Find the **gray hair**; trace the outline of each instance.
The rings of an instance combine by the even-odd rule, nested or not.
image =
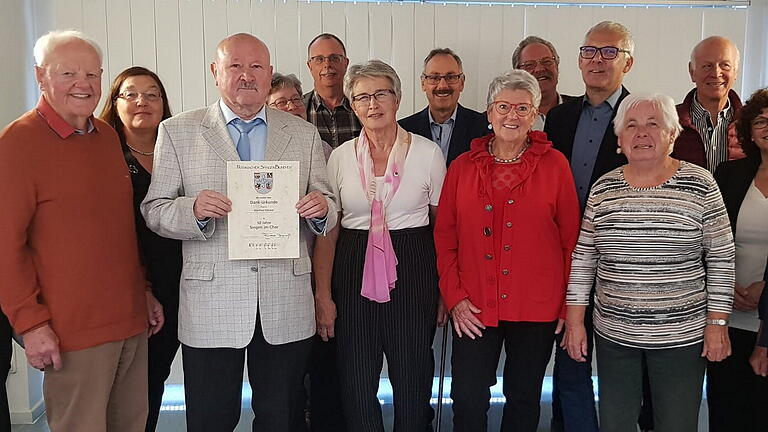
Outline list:
[[[544,39],[537,36],[528,36],[520,42],[514,51],[512,55],[512,68],[520,68],[520,58],[522,50],[529,45],[538,43],[546,46],[551,52],[554,58],[557,65],[559,66],[560,60],[559,54],[552,43]]]
[[[599,31],[606,32],[610,32],[620,36],[622,46],[618,48],[627,50],[630,57],[634,55],[635,43],[629,30],[623,25],[619,23],[611,21],[603,21],[598,23],[588,30],[584,39],[584,45],[586,45],[586,41],[591,34]]]
[[[365,78],[385,78],[389,80],[398,100],[401,100],[401,81],[395,70],[391,66],[380,60],[370,60],[367,62],[353,65],[348,70],[344,78],[344,94],[351,102],[353,95],[352,93],[358,81]]]
[[[541,93],[538,82],[530,73],[524,70],[516,69],[511,69],[496,77],[490,83],[488,92],[487,101],[488,105],[492,104],[499,93],[506,89],[511,90],[525,90],[531,94],[532,103],[537,110],[541,100]]]
[[[459,69],[463,71],[462,60],[452,49],[448,48],[435,48],[428,53],[424,60],[424,71],[428,63],[432,58],[438,55],[449,55],[458,63]]]
[[[661,112],[661,118],[657,119],[664,130],[672,133],[672,142],[668,153],[672,152],[675,139],[677,138],[682,130],[674,101],[670,96],[656,93],[652,94],[638,94],[632,93],[623,99],[617,110],[614,122],[614,132],[618,136],[626,129],[627,113],[632,109],[643,103],[650,103]]]
[[[300,97],[303,93],[300,80],[293,74],[283,74],[275,72],[272,77],[270,94],[281,89],[286,88],[295,88]]]
[[[57,30],[49,32],[37,39],[33,49],[33,53],[37,67],[45,66],[47,58],[54,49],[58,46],[72,41],[79,40],[88,44],[94,49],[98,56],[100,64],[103,60],[103,54],[101,49],[96,42],[79,31],[70,29],[71,30]]]
[[[735,67],[738,69],[740,62],[740,52],[737,46],[730,40],[724,37],[720,36],[711,36],[702,40],[694,46],[691,52],[690,58],[690,62],[693,67],[695,67],[696,54],[702,45],[715,41],[719,41],[724,42],[730,45],[734,48],[736,56],[735,57]]]

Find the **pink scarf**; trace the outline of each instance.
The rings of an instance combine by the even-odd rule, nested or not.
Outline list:
[[[377,195],[373,161],[371,157],[369,144],[364,128],[356,144],[356,153],[361,183],[363,189],[371,206],[371,219],[365,258],[361,295],[375,302],[382,303],[390,301],[390,291],[394,289],[397,278],[396,266],[398,262],[392,244],[386,221],[386,208],[399,188],[406,155],[408,151],[411,139],[411,135],[398,126],[397,138],[393,147],[390,152],[382,185],[382,189]]]

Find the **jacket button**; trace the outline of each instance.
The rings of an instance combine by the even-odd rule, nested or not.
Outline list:
[[[486,204],[484,208],[487,212],[491,212],[493,208],[494,207],[490,204]]]
[[[490,254],[486,254],[485,257],[486,260],[492,260],[493,258],[494,257]]]
[[[506,202],[511,205],[512,204],[514,203],[514,200],[511,199]]]
[[[507,298],[507,295],[505,294],[501,294],[500,298],[503,300]]]
[[[483,229],[483,233],[486,237],[490,237],[492,235],[492,231],[490,227],[484,227]]]
[[[504,275],[508,275],[509,274],[509,270],[508,269],[504,269],[500,272]]]
[[[506,251],[510,251],[511,249],[510,245],[504,245],[503,248]]]
[[[254,266],[253,266],[249,268],[251,269],[250,270],[254,272],[258,272],[258,267]]]
[[[513,224],[511,223],[513,222],[506,222],[506,227],[511,228]]]

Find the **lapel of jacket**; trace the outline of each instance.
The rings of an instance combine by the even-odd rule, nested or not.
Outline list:
[[[562,143],[562,145],[555,147],[559,150],[570,160],[573,152],[573,144],[575,137],[576,131],[583,106],[583,98],[579,96],[575,102],[568,104],[569,110],[563,117],[564,123],[560,132],[554,132],[563,138],[555,141]]]
[[[470,126],[465,108],[458,104],[456,119],[454,124],[448,150],[447,161],[448,164],[460,154],[468,150],[469,145],[467,137]]]
[[[291,139],[290,135],[283,130],[288,126],[280,118],[280,114],[268,107],[266,111],[267,125],[267,142],[265,152],[265,160],[280,160],[284,153]]]
[[[618,146],[617,137],[614,132],[614,121],[618,108],[625,97],[629,95],[628,90],[622,86],[622,90],[619,98],[613,110],[609,124],[605,131],[597,157],[593,171],[592,179],[591,183],[593,183],[600,177],[607,172],[627,163],[625,155],[615,153]]]
[[[220,158],[226,161],[233,160],[240,160],[238,153],[230,135],[222,115],[218,100],[210,106],[202,121],[202,137]]]
[[[431,140],[432,140],[432,136],[431,129],[428,112],[429,107],[427,106],[426,108],[417,114],[417,122],[415,122],[415,129],[417,129],[412,132]]]

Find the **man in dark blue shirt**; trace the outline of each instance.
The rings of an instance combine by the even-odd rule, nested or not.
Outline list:
[[[613,119],[619,104],[629,93],[622,85],[624,77],[632,68],[634,43],[628,30],[623,25],[605,20],[597,24],[588,31],[579,54],[579,66],[586,89],[584,96],[552,108],[548,113],[544,130],[556,149],[560,151],[569,159],[577,190],[579,201],[583,212],[591,186],[602,175],[626,163],[626,158],[617,152],[617,139],[613,127]],[[588,336],[588,351],[585,362],[577,362],[569,357],[566,351],[559,347],[563,333],[558,334],[553,379],[553,408],[552,431],[597,432],[598,428],[591,377],[593,372],[591,366],[593,345],[591,305],[584,318]]]

